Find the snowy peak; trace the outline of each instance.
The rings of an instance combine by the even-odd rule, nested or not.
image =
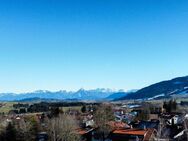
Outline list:
[[[39,90],[32,92],[16,94],[12,93],[8,93],[0,94],[0,100],[3,101],[12,101],[25,99],[34,98],[49,99],[53,99],[64,100],[69,99],[86,100],[99,100],[104,99],[110,95],[114,93],[114,91],[109,89],[100,88],[91,90],[86,90],[82,88],[75,92],[69,91],[69,92],[65,90],[61,90],[59,91],[53,92],[46,90]]]

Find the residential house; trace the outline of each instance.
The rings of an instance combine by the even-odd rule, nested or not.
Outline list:
[[[157,133],[155,129],[132,129],[134,128],[130,129],[114,130],[112,134],[112,141],[151,141],[156,137]]]

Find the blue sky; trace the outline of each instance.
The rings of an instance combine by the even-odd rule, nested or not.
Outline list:
[[[169,79],[174,77],[188,75],[188,54],[188,1],[184,0],[34,0],[30,1],[24,0],[0,0],[0,92],[24,92],[42,89],[55,91],[60,89],[75,90],[82,88],[90,89],[100,87],[116,89],[137,89],[162,80]]]

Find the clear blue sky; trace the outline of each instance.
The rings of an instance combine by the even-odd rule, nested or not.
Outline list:
[[[169,79],[174,77],[188,75],[188,0],[0,0],[0,92],[20,92],[31,91],[39,89],[56,90],[62,89],[71,90],[76,90],[82,87],[88,89],[96,88],[100,87],[116,89],[137,89],[162,80]]]

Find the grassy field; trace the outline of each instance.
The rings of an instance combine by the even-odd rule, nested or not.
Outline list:
[[[1,106],[0,109],[0,113],[5,113],[6,114],[11,110],[13,109],[13,104],[15,104],[15,102],[4,102],[0,104],[3,104],[2,108]]]
[[[178,103],[182,101],[188,101],[188,98],[176,98],[176,100]]]
[[[64,111],[65,112],[69,110],[76,110],[81,111],[81,106],[72,106],[70,107],[61,107],[60,109]]]
[[[0,107],[0,113],[5,113],[6,115],[9,111],[14,109],[13,106],[13,104],[16,104],[16,102],[4,102],[0,103],[1,104],[4,106]],[[69,110],[76,110],[81,111],[82,106],[72,106],[68,107],[61,107],[59,108],[65,112]]]

